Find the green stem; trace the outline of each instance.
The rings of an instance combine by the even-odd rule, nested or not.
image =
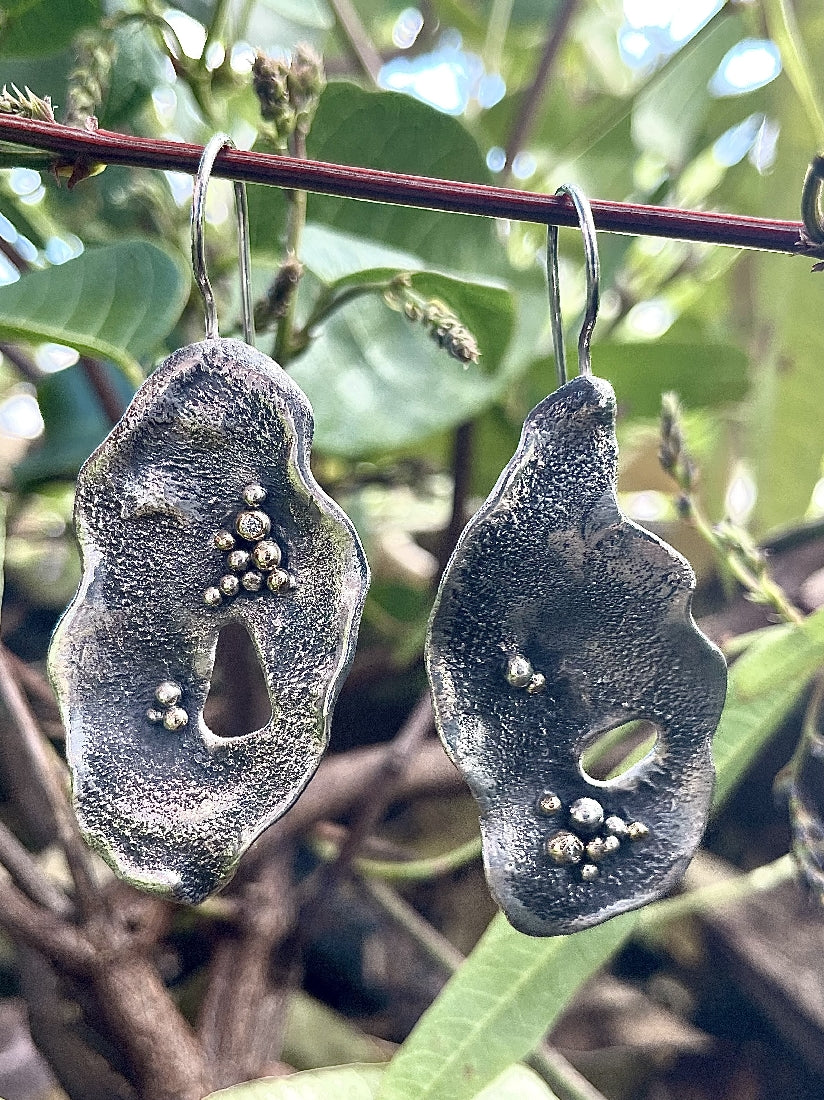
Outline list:
[[[493,74],[498,73],[500,69],[502,55],[514,5],[514,0],[493,0],[492,6],[489,17],[485,39],[482,50],[482,55],[486,71]]]
[[[294,342],[297,348],[301,349],[309,340],[312,330],[348,302],[362,296],[370,294],[383,294],[392,287],[395,277],[391,280],[362,283],[349,286],[337,293],[332,289],[326,291],[319,296],[311,313],[305,324],[294,336]]]
[[[214,10],[207,30],[207,34],[202,54],[204,62],[210,45],[221,38],[226,20],[227,15],[230,9],[231,0],[216,0]]]
[[[824,150],[824,115],[818,103],[810,64],[795,17],[786,0],[764,0],[764,10],[770,36],[779,48],[784,69],[794,89],[814,134],[820,150]]]
[[[709,909],[748,897],[754,893],[767,891],[796,877],[797,869],[794,857],[789,853],[774,861],[759,867],[750,872],[699,888],[678,896],[653,903],[640,911],[638,930],[656,929],[661,924],[689,915],[699,914]]]
[[[291,190],[287,192],[289,206],[286,254],[298,259],[303,230],[306,221],[307,193],[302,190]],[[273,358],[284,368],[290,360],[295,352],[294,333],[295,314],[298,295],[296,291],[289,298],[285,312],[278,325]],[[306,158],[306,136],[298,129],[293,136],[290,152],[295,158]]]
[[[462,845],[436,856],[410,860],[380,860],[364,857],[356,858],[352,865],[360,875],[389,882],[410,883],[426,881],[449,874],[481,857],[482,850],[481,839],[479,835]],[[333,841],[315,839],[313,849],[318,856],[328,862],[332,862],[338,856],[339,848]]]

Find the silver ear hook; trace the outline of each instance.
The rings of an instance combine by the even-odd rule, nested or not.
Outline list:
[[[599,303],[600,266],[595,225],[589,201],[575,185],[561,185],[554,194],[558,195],[565,194],[572,200],[578,215],[583,241],[586,261],[587,293],[585,313],[578,342],[578,354],[579,374],[592,375],[590,347],[592,333],[596,322]],[[558,263],[558,227],[552,225],[548,227],[547,264],[550,316],[559,385],[563,385],[567,379],[563,329],[561,314]]]
[[[206,266],[204,238],[204,221],[206,192],[215,160],[219,152],[226,146],[236,148],[233,141],[227,134],[219,133],[212,137],[205,147],[196,173],[193,192],[191,219],[192,257],[194,276],[204,301],[206,335],[207,339],[219,339],[217,312],[212,288]],[[245,184],[235,180],[234,187],[239,243],[239,256],[241,284],[242,319],[244,338],[247,344],[254,346],[255,338],[251,293],[251,271],[249,237],[248,210]]]

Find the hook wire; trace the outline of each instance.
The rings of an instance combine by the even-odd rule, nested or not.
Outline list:
[[[811,162],[807,171],[803,184],[801,204],[801,211],[805,234],[808,240],[819,246],[824,244],[824,226],[822,222],[819,200],[824,179],[824,157],[816,156]]]
[[[561,185],[554,194],[568,196],[576,209],[582,234],[585,254],[587,287],[586,306],[578,343],[578,357],[579,375],[592,376],[590,345],[592,334],[597,319],[600,291],[600,266],[595,225],[589,201],[575,185]],[[558,226],[548,226],[547,257],[547,271],[550,317],[559,386],[567,382],[566,359],[560,301],[558,258]]]
[[[217,312],[213,291],[208,275],[205,255],[204,224],[207,187],[217,155],[226,146],[236,148],[235,143],[227,134],[219,133],[212,137],[205,147],[199,163],[194,183],[191,217],[192,260],[194,277],[204,300],[206,339],[219,339]],[[251,292],[251,270],[248,209],[245,183],[234,180],[234,189],[239,245],[239,260],[241,284],[242,323],[245,342],[254,347],[255,337]]]

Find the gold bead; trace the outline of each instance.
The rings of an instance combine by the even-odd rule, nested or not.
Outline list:
[[[534,672],[526,686],[527,693],[531,695],[540,693],[545,690],[547,681],[543,673],[539,672]]]
[[[290,576],[284,569],[277,569],[267,575],[266,582],[270,590],[274,592],[279,592],[290,587]]]
[[[599,837],[595,837],[586,844],[586,854],[593,863],[599,862],[606,855],[605,845],[605,841]]]
[[[517,688],[522,688],[528,685],[533,675],[534,671],[530,662],[527,658],[520,654],[516,654],[508,660],[505,671],[505,678],[510,685]]]
[[[586,863],[581,868],[581,876],[584,881],[592,881],[598,878],[600,873],[598,867],[592,863]]]
[[[560,865],[574,865],[580,863],[584,853],[584,843],[574,834],[565,830],[561,830],[546,840],[545,847],[547,854],[552,861]]]
[[[627,829],[628,837],[630,841],[636,841],[644,839],[649,835],[649,828],[643,823],[639,821],[634,821],[628,824]]]
[[[619,850],[621,845],[621,843],[618,837],[614,835],[608,835],[603,841],[603,847],[604,855],[610,855]]]
[[[547,792],[538,800],[538,808],[541,813],[550,816],[558,812],[562,807],[562,803],[560,798],[552,792]]]
[[[159,724],[163,722],[164,716],[164,712],[156,708],[149,708],[146,713],[146,716],[149,722],[153,724]]]
[[[224,552],[232,550],[235,545],[235,538],[229,531],[221,529],[214,534],[213,539],[213,543],[216,548]]]
[[[163,707],[167,707],[172,706],[178,703],[182,695],[182,689],[179,684],[171,680],[167,680],[160,683],[157,687],[155,693],[155,700]]]
[[[238,513],[235,523],[235,530],[240,537],[249,542],[257,542],[264,538],[271,531],[271,521],[265,513],[259,510],[245,510]]]
[[[602,825],[604,818],[603,806],[594,799],[587,797],[583,797],[572,803],[569,808],[569,817],[574,826],[586,833],[594,833]]]
[[[244,502],[251,508],[255,508],[262,504],[266,497],[266,490],[258,483],[252,483],[245,487],[242,494]]]
[[[604,828],[607,833],[612,835],[619,839],[627,837],[628,831],[627,823],[619,816],[615,815],[608,816],[604,823]]]
[[[226,559],[229,569],[234,572],[240,573],[247,569],[250,559],[250,555],[247,550],[233,550]]]
[[[239,582],[236,575],[228,574],[221,577],[218,583],[218,588],[223,595],[229,597],[235,596],[239,590]]]
[[[222,601],[222,595],[220,590],[214,586],[210,586],[204,590],[203,597],[203,601],[207,607],[213,608],[218,606]]]
[[[258,572],[254,571],[247,571],[241,578],[241,584],[246,591],[253,592],[259,591],[262,587],[263,579],[262,575]]]
[[[279,566],[281,561],[281,550],[277,542],[270,540],[265,540],[258,543],[254,548],[252,552],[252,556],[259,569],[265,572],[273,570]]]
[[[172,731],[179,729],[186,725],[189,721],[189,717],[186,711],[179,707],[175,706],[168,709],[163,717],[163,724],[166,729]]]

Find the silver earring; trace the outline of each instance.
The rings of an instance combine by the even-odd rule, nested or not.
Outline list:
[[[587,264],[587,307],[579,342],[579,376],[567,382],[558,290],[557,228],[550,228],[548,250],[550,308],[560,386],[528,415],[518,449],[483,506],[467,526],[445,572],[430,622],[426,658],[440,736],[479,804],[485,866],[492,893],[511,923],[523,933],[544,936],[575,932],[650,901],[668,891],[685,870],[705,827],[714,780],[709,744],[724,702],[727,673],[722,655],[696,627],[689,608],[696,580],[687,561],[665,542],[621,515],[616,496],[615,398],[611,385],[591,374],[590,342],[598,307],[599,262],[594,224],[587,199],[572,186],[559,189],[573,200],[581,225]],[[614,780],[596,781],[585,772],[581,754],[606,732],[640,719],[655,725],[658,741],[647,756]]]
[[[224,883],[252,839],[290,808],[313,773],[327,744],[332,708],[351,661],[369,578],[364,553],[351,521],[316,483],[309,466],[313,421],[308,399],[274,361],[254,349],[245,189],[236,183],[245,342],[219,337],[214,299],[204,260],[203,219],[207,184],[215,158],[230,139],[218,134],[206,146],[195,181],[192,211],[193,267],[206,309],[206,339],[171,354],[145,382],[112,432],[85,464],[77,482],[75,521],[83,558],[82,581],[52,640],[48,664],[66,728],[76,811],[85,836],[119,874],[135,884],[194,904]],[[223,738],[203,721],[219,630],[233,620],[245,624],[261,662],[273,710],[268,725],[240,738]]]

